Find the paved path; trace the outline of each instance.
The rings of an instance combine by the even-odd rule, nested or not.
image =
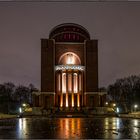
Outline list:
[[[0,119],[4,119],[13,118],[17,117],[17,115],[13,115],[5,114],[0,113]]]
[[[135,113],[124,114],[120,114],[119,117],[132,118],[140,119],[140,112],[133,112]]]

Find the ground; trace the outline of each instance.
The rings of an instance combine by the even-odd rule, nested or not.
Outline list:
[[[17,115],[13,115],[0,113],[0,119],[2,119],[13,118],[17,117]]]
[[[29,138],[32,139],[36,138],[39,139],[43,138],[48,139],[64,139],[62,138],[69,139],[75,139],[79,138],[84,139],[96,139],[100,138],[105,139],[140,139],[140,119],[125,118],[113,117],[104,117],[84,118],[50,118],[38,116],[39,117],[22,118],[2,119],[0,121],[0,139],[16,138],[17,139]]]

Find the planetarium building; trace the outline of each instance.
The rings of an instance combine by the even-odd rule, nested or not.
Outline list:
[[[33,107],[40,107],[45,109],[54,108],[54,109],[58,108],[61,110],[67,110],[71,111],[76,109],[80,110],[84,108],[90,109],[91,108],[104,106],[105,100],[105,94],[98,92],[98,40],[90,39],[90,35],[88,31],[80,25],[71,23],[64,23],[66,24],[61,24],[55,27],[51,30],[49,35],[49,39],[44,39],[46,38],[41,39],[41,91],[33,94]]]

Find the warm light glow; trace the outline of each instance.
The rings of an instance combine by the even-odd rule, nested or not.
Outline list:
[[[74,94],[72,94],[72,107],[74,107]]]
[[[83,127],[81,125],[81,118],[61,118],[60,121],[60,132],[59,130],[60,134],[60,137],[64,139],[64,138],[67,139],[79,139],[81,134],[82,134],[82,129]]]
[[[59,65],[55,66],[55,68],[56,72],[58,70],[75,70],[84,71],[85,69],[85,67],[80,65]]]
[[[77,106],[80,107],[80,95],[78,93],[77,98]]]
[[[69,52],[65,53],[60,56],[58,64],[67,65],[65,64],[69,65],[73,65],[71,64],[77,65],[81,65],[81,61],[78,55],[72,52]]]
[[[61,96],[60,107],[63,107],[63,94],[61,94]]]
[[[66,93],[66,73],[63,73],[62,76],[62,93]]]
[[[72,74],[70,72],[68,75],[68,92],[72,92]]]
[[[114,107],[117,105],[114,103],[113,106]]]
[[[69,53],[68,55],[67,53],[67,64],[74,64],[74,59],[73,54]]]
[[[24,107],[26,107],[26,104],[24,103],[21,105]]]
[[[77,79],[78,81],[77,74],[77,73],[74,73],[74,93],[77,93],[78,91],[78,82]]]
[[[66,94],[66,107],[68,107],[68,94]]]
[[[136,104],[135,103],[134,108],[137,108],[139,106]]]
[[[108,105],[108,102],[104,103],[107,105]]]

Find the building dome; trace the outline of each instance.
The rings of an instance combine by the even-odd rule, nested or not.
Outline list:
[[[85,28],[80,25],[72,23],[66,23],[58,25],[52,29],[49,35],[49,39],[55,39],[56,42],[84,42],[84,40],[89,40],[90,38],[90,36],[88,32]]]

